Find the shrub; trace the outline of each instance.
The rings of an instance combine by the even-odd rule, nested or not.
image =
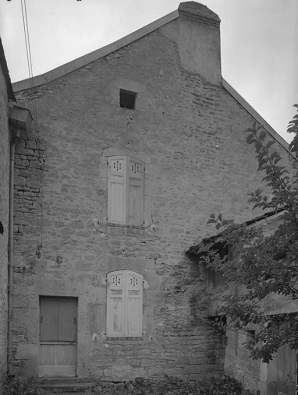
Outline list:
[[[187,382],[172,376],[165,375],[164,380],[155,380],[140,378],[124,383],[101,383],[97,386],[98,387],[85,394],[96,395],[252,395],[252,392],[244,390],[240,382],[226,375],[221,378],[213,378],[198,382],[193,381]]]
[[[44,391],[39,388],[34,377],[26,378],[22,378],[12,375],[4,375],[1,385],[2,389],[4,395],[45,395]]]

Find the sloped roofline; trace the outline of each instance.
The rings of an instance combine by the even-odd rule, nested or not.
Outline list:
[[[13,90],[15,93],[40,86],[51,82],[64,76],[114,52],[119,49],[130,44],[135,41],[149,34],[163,26],[173,21],[179,17],[179,11],[176,10],[163,17],[141,28],[117,41],[85,55],[38,76],[19,81],[12,84]],[[284,148],[292,155],[289,150],[289,145],[254,109],[226,80],[222,78],[222,86],[255,120],[261,124],[270,135]],[[179,9],[182,13],[183,9]],[[220,21],[216,14],[214,14],[218,19]],[[187,3],[181,3],[181,5]]]
[[[240,104],[241,104],[244,109],[259,123],[263,126],[266,131],[270,134],[270,136],[286,149],[290,155],[294,158],[296,157],[289,151],[289,144],[273,129],[255,109],[236,91],[223,77],[222,79],[222,85],[225,90]]]
[[[123,47],[128,45],[137,40],[149,34],[170,22],[171,22],[179,17],[178,9],[175,11],[143,27],[113,43],[112,43],[92,52],[82,56],[76,59],[38,76],[34,77],[32,80],[30,78],[13,83],[13,88],[15,93],[51,82],[85,66],[97,60],[110,54]]]
[[[6,60],[3,46],[1,38],[0,39],[0,62],[2,69],[3,74],[5,79],[7,90],[7,92],[9,100],[11,100],[15,102],[16,100],[11,82],[10,75],[9,77],[9,72]]]
[[[279,219],[285,213],[285,209],[278,209],[277,211],[273,211],[267,212],[250,220],[243,222],[240,226],[246,225],[250,227],[255,226],[259,226],[265,223],[268,224],[273,222]],[[220,232],[220,233],[210,236],[204,238],[198,243],[194,244],[185,251],[185,255],[191,259],[199,257],[201,254],[200,252],[202,245],[221,243],[220,237],[221,238],[224,232]]]

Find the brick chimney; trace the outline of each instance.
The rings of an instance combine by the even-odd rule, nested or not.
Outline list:
[[[182,67],[188,71],[200,75],[209,82],[216,84],[221,84],[221,67],[220,44],[220,20],[218,16],[204,5],[193,1],[180,3],[178,10],[179,15],[174,24],[171,23],[165,26],[165,34],[177,43]]]

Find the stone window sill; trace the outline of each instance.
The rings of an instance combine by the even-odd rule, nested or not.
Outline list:
[[[124,342],[131,341],[133,342],[138,341],[142,341],[143,339],[143,337],[106,337],[106,341],[126,341]]]
[[[121,228],[136,229],[143,230],[145,229],[144,226],[132,225],[120,224],[110,223],[105,224],[109,227],[117,227]]]
[[[117,235],[136,236],[143,236],[144,234],[144,226],[126,225],[119,224],[107,223],[107,233],[113,235]]]

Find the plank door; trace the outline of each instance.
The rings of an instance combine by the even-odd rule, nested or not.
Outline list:
[[[278,395],[296,395],[296,381],[297,381],[296,377],[297,371],[296,350],[291,350],[287,343],[278,349],[277,356],[277,389]]]
[[[77,298],[40,297],[40,339],[39,362],[39,375],[42,377],[72,377],[76,375],[77,326]]]
[[[296,359],[297,357],[296,350],[293,350],[286,344],[279,348],[277,352],[274,356],[272,361],[267,365],[267,382],[266,395],[296,395],[297,367],[297,363]]]

